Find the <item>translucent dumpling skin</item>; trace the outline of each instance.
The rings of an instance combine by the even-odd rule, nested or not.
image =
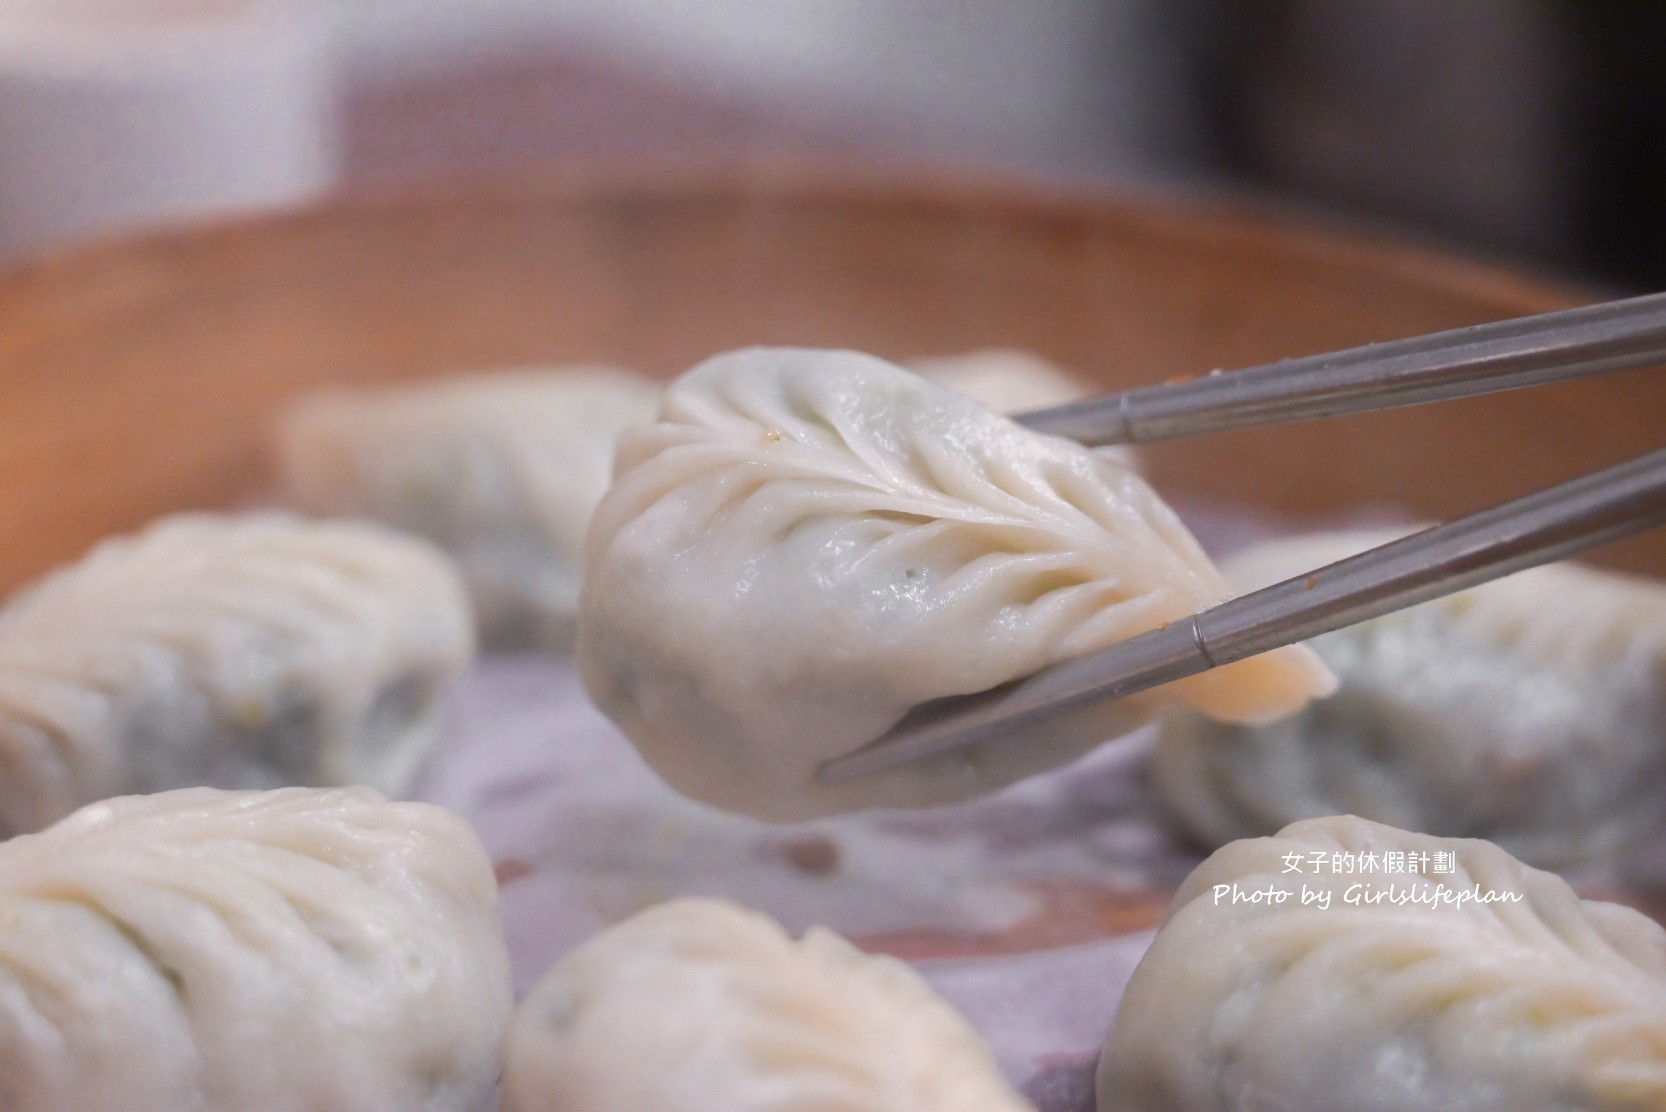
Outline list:
[[[1098,1112],[1639,1112],[1666,1108],[1666,931],[1629,907],[1579,899],[1560,878],[1525,866],[1489,842],[1416,835],[1346,815],[1294,823],[1274,837],[1235,841],[1206,860],[1180,888],[1166,922],[1127,986],[1098,1069]]]
[[[236,516],[192,514],[163,519],[139,534],[104,542],[84,559],[43,579],[0,613],[0,833],[35,831],[86,803],[111,796],[199,785],[244,788],[362,783],[392,794],[403,790],[441,738],[440,697],[445,685],[472,661],[473,640],[467,600],[456,572],[442,554],[424,542],[369,524],[311,522],[279,514]]]
[[[988,1052],[966,1022],[901,961],[864,954],[836,935],[818,928],[795,941],[769,918],[716,899],[683,899],[651,909],[604,932],[564,959],[527,995],[512,1025],[503,1089],[502,1112],[960,1112],[1029,1112],[1030,1107],[1003,1082]]]
[[[927,805],[986,791],[1063,761],[1144,721],[1162,699],[1178,699],[1231,721],[1262,721],[1294,710],[1329,686],[1329,675],[1306,649],[1281,650],[1173,685],[1149,697],[1091,709],[991,745],[834,788],[815,782],[816,767],[881,735],[913,705],[938,697],[984,690],[1194,612],[1227,596],[1227,586],[1181,524],[1136,473],[1073,442],[1038,435],[891,364],[852,352],[754,349],[715,358],[688,373],[667,391],[658,422],[622,436],[616,480],[592,522],[576,659],[590,692],[673,787],[698,799],[768,819],[786,820],[863,807]]]
[[[652,419],[660,386],[624,371],[601,368],[567,368],[466,375],[397,388],[330,392],[306,399],[286,416],[277,442],[286,493],[299,506],[313,513],[374,518],[425,537],[447,550],[465,574],[484,643],[491,649],[570,650],[581,577],[583,540],[590,514],[610,482],[616,436],[624,429]]]
[[[113,799],[87,807],[46,831],[0,844],[0,1107],[13,1112],[474,1112],[490,1094],[513,1001],[492,871],[482,847],[462,819],[435,806],[390,803],[367,788],[236,793],[199,789]]]
[[[1607,857],[1658,826],[1666,805],[1666,585],[1570,563],[1534,569],[1317,638],[1312,645],[1341,681],[1336,695],[1269,726],[1216,723],[1177,707],[1165,715],[1154,753],[1155,784],[1189,831],[1211,849],[1237,837],[1265,836],[1300,818],[1347,813],[1444,836],[1485,837],[1536,866],[1563,867]],[[1245,591],[1321,566],[1391,539],[1393,534],[1343,533],[1294,538],[1263,545],[1222,564],[1233,586]]]

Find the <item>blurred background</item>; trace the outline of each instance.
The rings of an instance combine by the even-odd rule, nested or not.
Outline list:
[[[1666,4],[1634,0],[952,0],[0,0],[0,262],[141,227],[294,203],[334,192],[366,193],[535,176],[584,160],[824,161],[881,167],[916,166],[1250,198],[1622,292],[1666,286]]]

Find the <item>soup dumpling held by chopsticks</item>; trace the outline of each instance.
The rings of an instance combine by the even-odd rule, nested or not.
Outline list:
[[[589,691],[672,786],[696,799],[777,821],[866,807],[929,805],[984,792],[1061,762],[1141,724],[1164,699],[1179,699],[1231,721],[1263,721],[1295,710],[1330,687],[1330,676],[1307,649],[1280,650],[1171,685],[1150,695],[1091,708],[990,744],[832,788],[814,780],[817,767],[882,735],[915,705],[937,697],[982,691],[1173,620],[1226,598],[1227,586],[1179,521],[1136,473],[1073,442],[1036,434],[889,363],[853,352],[757,348],[717,357],[688,373],[666,392],[659,421],[622,437],[617,478],[592,522],[576,659]]]

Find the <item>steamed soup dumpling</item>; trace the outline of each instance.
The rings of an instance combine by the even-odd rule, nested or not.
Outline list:
[[[301,1112],[475,1112],[491,1093],[513,1004],[491,863],[466,822],[437,806],[389,803],[370,789],[298,789],[243,794],[201,788],[94,803],[49,829],[0,844],[0,1107],[12,1112]]]
[[[443,547],[461,567],[477,611],[483,640],[489,648],[569,649],[582,572],[583,538],[591,512],[610,482],[615,440],[622,430],[652,419],[660,386],[628,372],[600,367],[471,374],[413,386],[325,393],[305,400],[287,415],[279,436],[280,465],[290,499],[313,513],[374,518],[424,536]]]
[[[1302,821],[1272,837],[1237,841],[1216,852],[1181,885],[1166,922],[1128,983],[1099,1065],[1099,1112],[1262,1112],[1267,1109],[1408,1112],[1630,1112],[1666,1107],[1666,934],[1653,920],[1620,905],[1582,900],[1557,876],[1527,867],[1490,842],[1429,837],[1346,816]],[[1281,903],[1254,893],[1288,891]]]
[[[981,691],[1192,613],[1227,596],[1227,586],[1174,515],[1135,473],[1072,442],[1036,434],[884,361],[851,352],[756,348],[715,358],[685,375],[665,395],[659,421],[621,438],[618,478],[592,521],[577,656],[589,692],[672,786],[692,797],[768,819],[789,820],[862,807],[928,805],[987,791],[1063,761],[1140,724],[1164,699],[1178,699],[1232,721],[1264,721],[1292,711],[1329,687],[1329,676],[1307,649],[1282,650],[1020,732],[1002,741],[836,787],[815,782],[817,766],[880,736],[918,702]]]
[[[1656,827],[1666,804],[1659,786],[1666,777],[1666,585],[1571,564],[1555,563],[1318,637],[1311,644],[1340,679],[1338,694],[1280,722],[1255,727],[1219,723],[1177,708],[1166,714],[1154,753],[1155,781],[1188,830],[1212,848],[1235,838],[1268,834],[1297,819],[1344,812],[1438,835],[1488,838],[1533,864],[1554,868],[1605,855]],[[1234,586],[1246,591],[1297,575],[1393,539],[1396,533],[1358,532],[1294,538],[1259,546],[1222,565]]]
[[[262,789],[292,784],[364,783],[393,794],[403,790],[441,738],[440,699],[443,689],[473,658],[470,616],[462,585],[444,556],[424,542],[372,525],[309,522],[282,515],[221,516],[198,514],[166,518],[137,535],[106,541],[81,561],[40,580],[0,611],[0,814],[0,833],[34,831],[84,804],[108,796],[196,785]]]
[[[770,919],[718,899],[683,899],[645,911],[590,940],[559,963],[526,997],[512,1024],[504,1079],[502,1112],[816,1112],[1027,1112],[1031,1108],[1004,1083],[987,1050],[965,1021],[900,960],[865,955],[836,934],[817,928],[795,941]]]

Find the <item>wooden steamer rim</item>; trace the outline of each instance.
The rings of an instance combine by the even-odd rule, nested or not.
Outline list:
[[[590,169],[526,186],[435,195],[335,201],[293,212],[88,247],[0,272],[0,584],[6,591],[107,537],[178,509],[235,505],[267,490],[270,422],[289,399],[325,383],[376,382],[527,363],[614,363],[668,376],[717,351],[756,343],[854,347],[896,358],[997,346],[1028,348],[1116,388],[1563,307],[1591,296],[1497,268],[1226,202],[1162,199],[1098,190],[796,167],[761,171]],[[1208,502],[1244,504],[1296,520],[1390,505],[1425,517],[1447,518],[1663,445],[1666,375],[1650,370],[1439,406],[1147,448],[1150,474],[1160,490]],[[1666,532],[1656,531],[1599,553],[1599,561],[1666,577]]]

